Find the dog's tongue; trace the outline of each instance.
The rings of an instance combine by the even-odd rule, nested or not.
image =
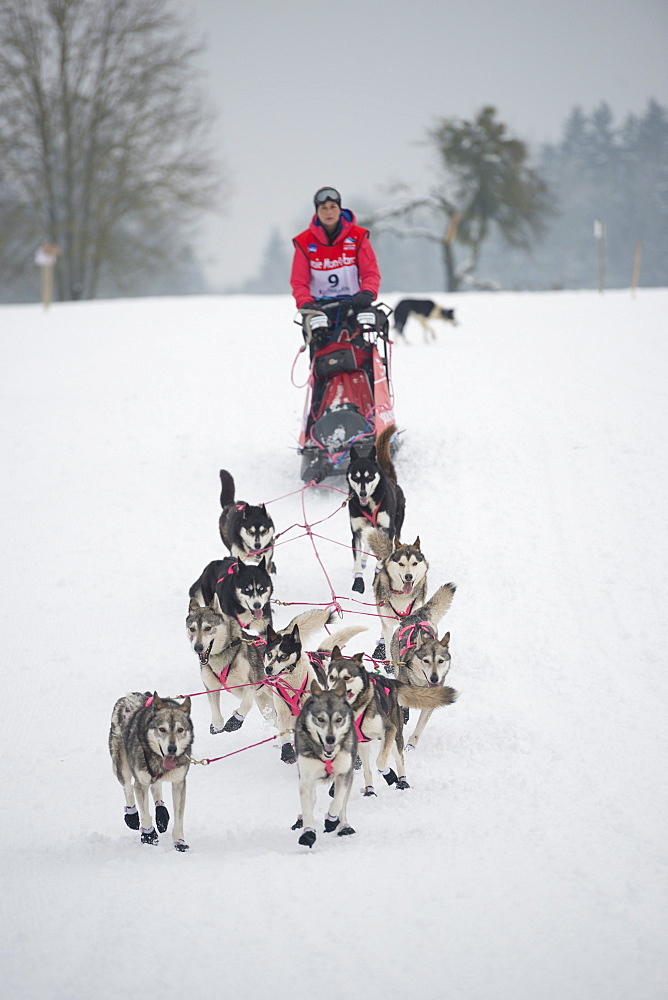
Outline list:
[[[166,771],[170,771],[176,767],[176,760],[174,755],[165,755],[163,758],[163,766]]]
[[[263,618],[263,609],[253,609],[252,611],[252,615],[254,619],[259,620]]]
[[[404,582],[402,590],[402,594],[406,595],[411,593],[412,585],[410,582]]]

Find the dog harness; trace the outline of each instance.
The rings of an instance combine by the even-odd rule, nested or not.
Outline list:
[[[437,636],[434,628],[430,621],[424,621],[404,626],[396,632],[399,647],[399,659],[403,659],[404,655],[411,649],[416,647],[417,643],[417,636],[422,632],[426,632],[429,638],[435,640]]]
[[[364,736],[362,729],[362,725],[367,709],[370,706],[367,705],[358,717],[354,720],[354,724],[358,739],[359,742],[369,742],[371,738]],[[370,674],[370,679],[374,685],[378,685],[383,679],[380,674]],[[381,684],[382,688],[385,693],[388,697],[391,692],[391,688]]]
[[[414,601],[411,602],[405,611],[401,611],[395,608],[391,601],[388,598],[388,600],[380,603],[380,606],[389,605],[395,615],[399,618],[406,617],[411,614],[414,605]],[[392,593],[400,594],[400,591],[392,591]]]
[[[287,683],[287,681],[282,681],[280,676],[268,679],[271,687],[274,688],[290,709],[293,716],[299,716],[301,706],[300,703],[306,689],[308,678],[308,673],[305,677],[300,689],[298,690]]]
[[[381,505],[380,500],[378,504],[375,508],[369,515],[366,510],[360,502],[360,511],[363,517],[369,521],[374,528],[377,527],[377,518]]]

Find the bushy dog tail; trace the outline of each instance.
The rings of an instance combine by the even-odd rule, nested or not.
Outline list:
[[[287,627],[280,630],[281,634],[287,634],[293,631],[294,627],[298,625],[300,639],[303,645],[310,641],[313,636],[326,626],[332,624],[337,620],[337,616],[335,612],[328,609],[316,608],[312,608],[301,613],[292,619]]]
[[[373,554],[379,559],[384,561],[389,558],[392,553],[392,548],[391,543],[387,535],[383,532],[376,528],[372,528],[367,531],[365,538],[365,542]]]
[[[331,652],[335,646],[342,646],[351,639],[362,632],[368,631],[365,626],[349,626],[338,631],[328,636],[318,645],[318,652]]]
[[[413,612],[414,616],[419,616],[426,619],[434,625],[437,625],[440,620],[450,607],[456,591],[456,585],[453,583],[446,583],[440,587],[426,603],[420,608]]]
[[[221,483],[220,505],[222,509],[227,505],[233,503],[235,498],[235,484],[232,476],[227,470],[220,470],[219,474]]]
[[[396,484],[397,480],[396,471],[391,456],[390,446],[392,437],[396,432],[396,425],[392,424],[384,429],[376,440],[376,455],[378,463],[385,474]]]
[[[397,699],[400,707],[419,709],[431,709],[451,704],[458,698],[458,692],[449,686],[439,687],[419,687],[397,684]]]

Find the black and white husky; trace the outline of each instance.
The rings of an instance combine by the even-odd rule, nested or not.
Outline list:
[[[403,708],[433,709],[453,702],[458,694],[449,687],[413,687],[379,674],[370,674],[364,667],[362,653],[346,659],[336,647],[333,652],[327,679],[330,688],[336,688],[342,681],[345,686],[345,698],[352,711],[359,742],[359,754],[362,760],[365,784],[364,796],[376,795],[373,785],[370,758],[370,741],[381,740],[381,746],[377,760],[377,769],[388,785],[394,785],[398,789],[406,789],[410,787],[406,777],[403,729]],[[389,758],[392,751],[397,771],[389,767]]]
[[[429,320],[439,319],[457,325],[453,309],[443,308],[431,299],[403,299],[395,307],[393,316],[395,332],[407,343],[404,331],[405,324],[409,318],[415,318],[421,323],[423,330],[423,336],[425,343],[436,338],[435,332],[429,324]]]
[[[383,532],[373,528],[365,537],[365,542],[379,561],[373,583],[375,600],[382,627],[382,636],[374,652],[374,658],[384,660],[389,655],[390,641],[399,622],[426,601],[428,562],[421,550],[419,535],[411,545],[395,540],[394,547]],[[387,668],[392,673],[391,661]]]
[[[274,523],[264,504],[254,505],[235,500],[235,484],[232,476],[227,470],[220,470],[221,491],[220,496],[221,512],[219,520],[219,529],[222,541],[233,557],[248,562],[258,562],[264,555],[267,568],[271,574],[275,572],[273,539],[275,535]]]
[[[450,632],[446,632],[440,640],[437,636],[437,625],[450,606],[456,590],[455,584],[449,583],[440,587],[426,603],[404,618],[394,633],[390,646],[391,659],[398,669],[398,680],[414,687],[444,687],[446,677],[450,668],[451,658],[449,650]],[[426,707],[421,712],[416,726],[406,745],[407,750],[415,748],[433,711]],[[408,722],[408,710],[404,709],[404,721]]]
[[[360,455],[354,445],[350,451],[350,462],[346,475],[349,491],[348,502],[354,560],[354,578],[352,590],[360,593],[364,592],[363,571],[367,561],[364,552],[364,534],[371,528],[377,528],[384,532],[391,542],[400,538],[405,512],[405,500],[403,492],[397,481],[397,477],[390,450],[391,440],[396,431],[396,427],[393,423],[381,433],[368,455]]]
[[[272,619],[270,600],[273,592],[273,585],[263,556],[257,565],[230,557],[223,560],[215,560],[207,565],[198,579],[189,589],[189,596],[201,605],[207,605],[229,617],[235,618],[242,628],[264,635]]]
[[[174,814],[173,836],[174,846],[179,852],[188,850],[183,829],[186,783],[194,734],[190,713],[190,698],[186,698],[181,705],[173,699],[162,699],[156,694],[133,692],[118,700],[113,708],[109,738],[109,748],[114,772],[124,791],[126,805],[124,819],[129,829],[140,830],[142,843],[154,845],[158,843],[158,833],[166,832],[169,822],[169,813],[162,799],[162,782],[171,782]],[[155,804],[155,827],[152,822],[148,801],[149,787]]]
[[[278,633],[270,627],[267,632],[267,643],[264,649],[264,670],[268,684],[273,692],[274,707],[281,744],[281,760],[290,764],[296,761],[293,743],[294,737],[295,719],[298,715],[314,680],[323,688],[327,687],[326,670],[333,647],[342,645],[361,632],[366,631],[365,627],[350,626],[325,637],[314,651],[307,651],[303,646],[299,622],[289,627]]]
[[[299,838],[299,844],[311,848],[316,840],[314,815],[317,783],[326,781],[334,784],[334,793],[324,824],[324,833],[336,831],[338,836],[351,835],[356,831],[348,824],[346,810],[352,784],[358,744],[352,713],[345,697],[345,686],[342,684],[332,690],[324,690],[314,681],[311,686],[311,695],[304,704],[297,718],[295,729],[295,743],[297,758],[301,812],[292,829],[304,829]]]

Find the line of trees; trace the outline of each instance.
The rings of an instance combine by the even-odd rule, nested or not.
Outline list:
[[[57,296],[62,300],[143,289],[152,273],[167,276],[193,264],[188,245],[189,227],[202,211],[212,209],[221,177],[207,140],[211,117],[197,86],[197,46],[190,44],[181,18],[171,0],[0,0],[0,269],[8,280],[30,272],[35,247],[41,243],[59,245],[61,252],[56,270]]]

